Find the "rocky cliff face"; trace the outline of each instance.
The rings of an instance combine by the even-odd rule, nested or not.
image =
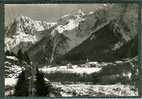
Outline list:
[[[89,38],[88,38],[84,41],[78,46],[74,48],[66,54],[63,56],[63,60],[65,60],[75,62],[84,60],[88,59],[92,61],[112,61],[110,62],[123,59],[136,56],[138,53],[138,40],[137,35],[133,35],[133,36],[129,38],[129,34],[124,37],[123,36],[119,31],[117,32],[113,31],[113,28],[111,27],[113,23],[113,21],[107,25],[105,26],[101,29],[96,32],[93,32]]]

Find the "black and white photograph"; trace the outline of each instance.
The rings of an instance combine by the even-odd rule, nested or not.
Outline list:
[[[122,96],[139,96],[139,91],[140,85],[138,49],[138,4],[134,3],[112,3],[68,4],[50,4],[5,4],[4,37],[4,45],[5,59],[4,64],[5,92],[5,96],[10,97],[28,97],[32,96],[37,97],[93,97]]]

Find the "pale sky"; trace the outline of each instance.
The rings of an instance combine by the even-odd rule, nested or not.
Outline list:
[[[6,4],[5,7],[5,23],[6,25],[10,23],[18,16],[22,15],[30,17],[33,19],[38,20],[46,20],[52,22],[56,21],[58,19],[62,16],[71,12],[75,12],[79,9],[81,9],[88,12],[91,11],[95,10],[96,6],[98,7],[99,6],[104,4]]]

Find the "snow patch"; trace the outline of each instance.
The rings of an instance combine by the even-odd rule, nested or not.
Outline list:
[[[41,71],[45,73],[52,73],[57,72],[70,73],[76,73],[83,74],[84,73],[89,74],[100,71],[102,69],[98,67],[86,68],[88,67],[78,67],[75,65],[76,66],[72,66],[72,68],[70,68],[66,66],[52,67],[47,68],[49,67],[46,68],[46,67],[38,69]]]
[[[19,79],[13,78],[5,78],[5,86],[15,86],[18,80]]]
[[[12,56],[6,56],[7,59],[9,59],[17,61],[18,59],[16,57]]]

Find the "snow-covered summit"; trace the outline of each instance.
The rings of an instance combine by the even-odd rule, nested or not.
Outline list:
[[[5,42],[6,48],[6,50],[10,50],[16,53],[17,53],[17,52],[20,48],[24,48],[24,50],[26,50],[33,44],[39,40],[39,32],[42,31],[43,31],[50,28],[56,24],[55,22],[51,23],[53,22],[48,22],[44,21],[34,20],[29,17],[25,16],[19,16],[17,17],[16,17],[13,23],[7,31],[6,34]]]
[[[44,21],[40,21],[31,19],[30,17],[24,16],[20,16],[15,19],[16,25],[16,32],[19,33],[23,32],[27,34],[33,34],[38,31],[42,31],[46,29],[48,29],[57,23],[51,23]]]
[[[58,20],[58,26],[50,33],[53,34],[55,33],[53,32],[64,33],[62,32],[72,30],[79,26],[79,24],[81,21],[85,21],[84,20],[83,16],[86,15],[82,12],[79,13],[71,15],[65,15]]]
[[[80,8],[77,12],[77,14],[81,15],[79,16],[84,16],[86,13],[81,9]]]

